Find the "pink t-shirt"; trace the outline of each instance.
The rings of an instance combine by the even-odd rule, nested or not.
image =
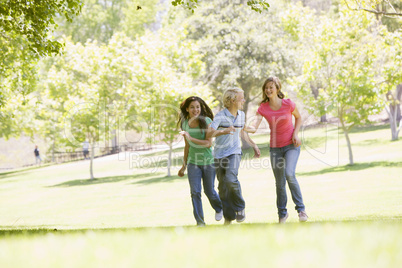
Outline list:
[[[270,137],[270,147],[277,148],[286,146],[292,144],[292,136],[294,131],[294,127],[292,121],[292,113],[295,108],[295,103],[289,99],[283,99],[281,108],[277,110],[272,110],[269,105],[270,102],[262,103],[256,112],[261,115],[268,121],[271,132]]]

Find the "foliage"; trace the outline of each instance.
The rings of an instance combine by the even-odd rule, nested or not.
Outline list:
[[[380,77],[380,82],[379,86],[387,96],[384,99],[384,106],[389,116],[391,129],[392,140],[397,140],[399,133],[402,128],[402,120],[398,118],[398,107],[400,116],[400,109],[402,90],[402,68],[400,68],[402,61],[402,31],[397,31],[390,33],[384,30],[382,33],[382,47],[381,45],[382,56],[379,60],[378,65],[379,66],[378,70]],[[399,122],[399,128],[398,125],[398,120]]]
[[[58,22],[60,26],[57,31],[59,35],[71,36],[73,42],[78,42],[85,43],[89,39],[93,41],[95,40],[101,43],[107,43],[116,32],[124,31],[128,36],[133,37],[143,34],[146,27],[154,22],[158,8],[158,0],[113,0],[109,1],[97,0],[83,0],[84,4],[82,10],[81,15],[73,21],[63,22],[62,17],[58,17]]]
[[[264,0],[254,0],[252,1],[247,1],[247,5],[254,11],[260,13],[266,10],[270,7],[269,3]],[[173,6],[177,6],[180,5],[188,9],[193,13],[196,8],[197,8],[198,0],[173,0],[172,3]],[[246,1],[239,1],[240,3]]]
[[[28,49],[42,56],[59,52],[62,46],[59,42],[51,40],[52,39],[48,36],[49,30],[55,25],[54,18],[57,14],[61,14],[70,22],[74,16],[78,15],[81,9],[81,2],[78,0],[59,0],[37,1],[11,0],[7,0],[3,2],[0,8],[1,28],[2,38],[9,40],[11,40],[14,34],[25,37],[28,45]]]
[[[379,34],[376,22],[370,15],[354,13],[346,10],[342,10],[336,24],[331,18],[321,18],[322,23],[318,33],[314,33],[316,46],[312,56],[304,62],[302,87],[299,93],[310,112],[320,116],[329,113],[339,118],[342,129],[348,142],[350,164],[353,164],[353,157],[348,134],[352,127],[369,123],[369,115],[378,113],[381,108],[381,91],[376,85],[376,79],[375,70],[372,66],[378,54]],[[312,92],[312,86],[316,89],[316,93]]]
[[[402,16],[402,11],[400,7],[400,3],[399,1],[381,0],[358,0],[350,1],[346,0],[344,1],[348,8],[355,11],[363,11],[371,13],[378,15],[393,16]]]
[[[185,25],[189,40],[196,42],[204,56],[202,60],[206,63],[206,72],[202,79],[211,89],[216,100],[220,101],[223,91],[229,87],[236,86],[244,90],[246,99],[245,112],[247,112],[248,103],[258,94],[263,81],[270,73],[282,78],[291,74],[297,66],[292,55],[295,47],[293,41],[283,29],[281,6],[274,7],[269,16],[266,12],[259,14],[244,8],[244,4],[238,2],[234,4],[230,1],[223,0],[221,1],[203,1],[194,15],[188,15],[184,22],[176,14],[177,20]]]
[[[0,137],[8,137],[13,133],[18,135],[20,130],[25,128],[19,124],[26,118],[23,117],[19,118],[18,110],[26,111],[29,107],[20,107],[30,101],[25,97],[36,88],[37,70],[35,66],[39,58],[43,56],[59,53],[63,46],[60,42],[54,40],[50,34],[52,31],[53,27],[57,27],[54,20],[57,14],[64,16],[67,20],[71,21],[73,17],[79,14],[81,7],[81,2],[78,0],[59,0],[37,1],[7,0],[2,2],[0,9],[0,117]]]
[[[57,138],[56,142],[76,148],[86,139],[94,146],[99,147],[108,146],[110,139],[120,131],[124,132],[131,129],[141,132],[145,131],[152,139],[144,142],[163,141],[171,145],[178,136],[176,125],[177,119],[177,106],[187,94],[204,91],[199,86],[192,84],[193,78],[199,75],[203,66],[197,53],[188,41],[183,40],[183,35],[167,33],[157,36],[149,32],[135,42],[122,33],[117,33],[109,40],[108,44],[99,44],[95,41],[86,43],[84,47],[81,43],[74,44],[67,38],[65,53],[45,62],[43,66],[44,74],[42,78],[43,85],[41,103],[44,107],[38,118],[52,123],[42,124],[44,131]],[[60,129],[64,129],[64,136],[55,135]],[[147,122],[147,130],[140,122]],[[160,109],[166,106],[170,109]]]

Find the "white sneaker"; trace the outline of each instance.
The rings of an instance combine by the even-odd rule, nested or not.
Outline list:
[[[286,221],[288,217],[288,212],[284,217],[280,218],[279,219],[279,223],[282,224],[286,223]]]
[[[223,217],[223,210],[219,211],[221,212],[216,212],[215,215],[215,219],[216,221],[220,221]]]
[[[299,222],[306,222],[308,219],[308,217],[305,211],[300,211],[298,214],[299,218]]]

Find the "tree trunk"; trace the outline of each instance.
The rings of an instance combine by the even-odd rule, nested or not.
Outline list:
[[[397,140],[402,126],[401,115],[400,107],[400,103],[402,96],[402,84],[398,85],[397,84],[395,97],[390,90],[387,94],[387,98],[390,102],[389,107],[385,107],[388,114],[389,118],[390,125],[392,138],[392,141]],[[398,121],[399,123],[399,128],[398,125]]]
[[[93,167],[94,151],[94,147],[95,147],[94,145],[95,143],[93,139],[91,139],[91,152],[90,167],[90,178],[91,180],[94,179],[93,171]]]
[[[390,124],[392,141],[398,140],[399,133],[402,127],[402,120],[400,120],[399,125],[399,129],[398,127],[396,117],[397,119],[397,110],[395,109],[391,110],[386,107],[386,110],[389,116],[389,120]]]
[[[118,152],[118,147],[117,136],[117,132],[115,128],[113,131],[112,129],[112,147],[111,154],[119,153]]]
[[[396,98],[397,102],[399,102],[397,106],[397,114],[396,119],[398,123],[402,118],[400,105],[402,100],[402,84],[398,84],[400,85],[397,85],[396,90]]]
[[[55,136],[53,133],[53,137],[52,152],[52,161],[54,164],[55,160]]]
[[[171,160],[173,148],[172,143],[169,143],[169,149],[168,160],[167,167],[168,171],[167,176],[170,177],[171,177],[171,171],[170,173],[171,165],[172,160],[171,162]]]
[[[344,125],[342,121],[341,123],[342,125],[342,129],[344,133],[347,143],[349,155],[349,165],[354,165],[353,156],[352,148],[351,146],[351,142],[349,137],[349,133],[348,133],[349,131],[345,125]]]

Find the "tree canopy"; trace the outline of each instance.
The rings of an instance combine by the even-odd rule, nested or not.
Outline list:
[[[55,22],[55,17],[59,15],[63,16],[70,22],[74,16],[79,14],[82,5],[80,0],[37,0],[33,1],[17,0],[4,0],[0,6],[0,45],[1,49],[0,58],[0,108],[4,106],[4,101],[10,96],[17,94],[21,94],[25,96],[35,88],[36,76],[36,70],[34,66],[38,59],[42,56],[51,55],[55,53],[59,53],[63,44],[53,38],[50,34],[56,25]],[[4,114],[0,112],[0,118],[4,118]]]

